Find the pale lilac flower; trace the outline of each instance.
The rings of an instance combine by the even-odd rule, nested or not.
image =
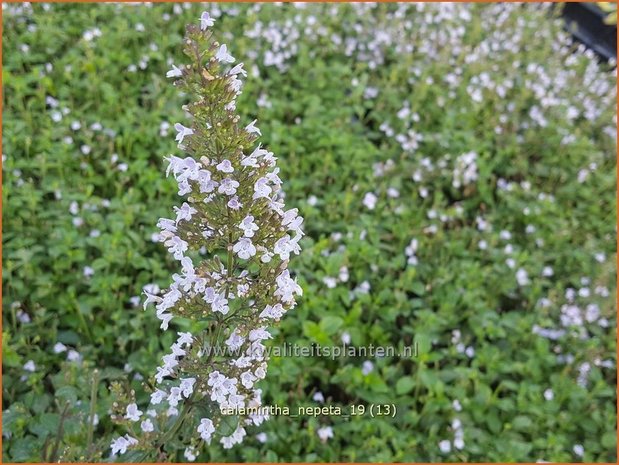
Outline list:
[[[439,442],[439,448],[442,454],[448,454],[451,450],[451,442],[448,440],[443,440]]]
[[[334,437],[334,434],[331,426],[324,426],[326,427],[322,427],[317,430],[317,434],[320,439],[323,443],[327,441],[329,439]]]
[[[210,17],[210,15],[208,12],[204,11],[201,15],[200,20],[200,27],[203,31],[210,27],[214,25],[215,19]]]
[[[123,436],[125,437],[120,437],[113,440],[111,444],[112,454],[113,456],[119,453],[122,454],[126,453],[128,447],[132,445],[137,444],[137,440],[127,435]]]
[[[363,205],[367,208],[371,210],[373,210],[375,207],[378,199],[376,195],[371,192],[367,192],[369,193],[366,193],[363,199]]]
[[[225,159],[215,167],[217,170],[225,173],[230,173],[234,172],[234,169],[230,161],[226,159]]]
[[[255,123],[258,121],[255,119],[249,124],[245,127],[245,129],[248,133],[252,134],[254,133],[260,135],[261,135],[261,133],[260,129],[255,126]]]
[[[75,350],[72,349],[67,352],[67,360],[73,362],[77,362],[81,361],[81,354]]]
[[[268,185],[268,180],[265,178],[260,178],[255,182],[254,189],[253,199],[265,198],[269,198],[270,194],[272,193],[272,189]]]
[[[200,420],[200,424],[197,429],[197,431],[202,439],[210,445],[212,435],[215,431],[213,423],[210,419],[204,418]]]
[[[166,392],[159,389],[156,390],[156,391],[151,394],[151,404],[156,405],[161,403],[161,401],[167,397],[167,393]]]
[[[137,404],[133,403],[132,403],[127,406],[125,418],[135,422],[139,421],[140,417],[141,416],[143,412],[138,409]]]
[[[247,72],[243,69],[244,64],[243,63],[239,63],[230,70],[228,74],[231,75],[236,75],[240,74],[244,76],[247,76]]]
[[[227,206],[232,209],[235,210],[239,210],[241,207],[242,209],[243,204],[239,201],[238,196],[235,195],[228,201]]]
[[[363,362],[362,367],[362,374],[365,376],[369,375],[373,370],[374,369],[374,365],[371,361],[367,360]]]
[[[573,451],[577,456],[582,457],[584,456],[584,448],[581,444],[577,444],[573,446]]]
[[[553,400],[554,396],[554,393],[552,389],[549,388],[544,391],[543,395],[545,399],[545,400],[549,401]]]
[[[167,72],[166,75],[167,78],[177,77],[181,77],[182,75],[182,70],[177,67],[174,65],[172,65],[172,69]]]
[[[239,183],[236,181],[230,178],[226,178],[220,182],[220,184],[217,192],[231,196],[235,194],[238,187],[239,187]]]
[[[256,249],[249,238],[243,237],[233,246],[233,250],[240,258],[244,259],[248,259],[256,254]]]
[[[516,274],[516,278],[519,285],[520,286],[525,286],[529,284],[529,280],[527,272],[523,269],[521,268],[517,270]]]
[[[23,365],[23,369],[28,372],[32,372],[31,373],[36,371],[36,366],[33,360],[29,360]]]
[[[244,231],[244,236],[250,238],[254,236],[255,232],[259,229],[257,225],[254,221],[254,215],[247,215],[238,226]]]
[[[67,347],[62,343],[61,342],[57,342],[54,346],[53,349],[54,353],[58,354],[59,353],[65,352],[67,351]]]
[[[146,433],[155,431],[154,430],[154,426],[151,420],[149,419],[145,419],[145,420],[141,422],[141,430]]]
[[[189,462],[193,462],[195,461],[197,457],[197,453],[196,450],[190,447],[187,447],[184,452],[184,456]]]
[[[222,44],[219,48],[215,56],[216,60],[220,62],[229,63],[231,63],[235,61],[234,57],[230,54],[228,53],[226,44]]]
[[[185,137],[189,136],[194,134],[194,133],[193,129],[186,127],[180,123],[175,123],[174,127],[177,132],[177,135],[175,139],[180,145],[182,143]]]

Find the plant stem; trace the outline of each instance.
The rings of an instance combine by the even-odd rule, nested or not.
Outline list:
[[[50,458],[49,462],[56,462],[58,458],[58,452],[62,438],[64,434],[64,422],[66,418],[69,406],[69,402],[66,402],[63,411],[62,411],[58,428],[55,442]]]
[[[87,445],[87,455],[90,459],[92,448],[93,437],[94,423],[94,419],[96,408],[97,394],[99,378],[99,372],[96,368],[93,373],[91,389],[90,408],[88,420]]]

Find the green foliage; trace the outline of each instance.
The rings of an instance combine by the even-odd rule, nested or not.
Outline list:
[[[221,5],[217,33],[250,73],[238,103],[243,122],[258,118],[264,144],[279,157],[288,208],[297,207],[305,218],[303,252],[294,262],[304,294],[296,308],[283,319],[272,343],[339,345],[345,332],[354,346],[416,346],[417,356],[372,358],[371,372],[364,357],[273,357],[263,386],[265,403],[296,407],[320,404],[312,398],[320,390],[329,406],[366,405],[365,416],[278,416],[249,432],[244,444],[227,452],[214,443],[199,461],[616,461],[615,174],[615,76],[580,53],[569,59],[555,48],[562,26],[545,10],[531,6],[467,5],[470,18],[431,14],[434,9],[391,5]],[[112,434],[110,383],[130,374],[137,395],[174,340],[159,331],[156,316],[130,300],[151,282],[165,288],[177,266],[163,246],[150,240],[158,217],[166,217],[177,200],[175,181],[164,178],[163,156],[178,154],[171,127],[166,137],[164,123],[184,122],[183,99],[164,77],[171,61],[177,63],[185,24],[197,21],[204,5],[61,4],[10,5],[3,14],[3,457],[5,461],[101,460],[108,457]],[[592,290],[575,301],[581,308],[597,303],[608,327],[588,323],[555,341],[534,333],[534,327],[557,328],[568,288]],[[405,149],[380,127],[387,122],[399,135],[410,128],[397,115],[405,103],[418,118],[411,128],[423,137],[416,150]],[[514,81],[503,99],[483,88],[481,101],[471,99],[471,79],[483,73]],[[477,181],[459,188],[453,186],[453,165],[461,153],[476,152]],[[529,63],[541,67],[563,104],[544,108],[532,85],[545,79],[526,70]],[[513,38],[517,29],[527,45],[513,51],[497,50],[486,55],[477,45],[490,37]],[[265,55],[277,47],[269,28],[279,30],[284,50],[294,50],[281,68],[265,64]],[[99,369],[95,410],[99,420],[88,445],[92,371]],[[455,439],[454,419],[461,421],[465,447],[441,454],[439,441]],[[370,404],[395,404],[396,417],[369,416]],[[348,54],[333,34],[371,46]],[[447,33],[463,27],[462,51],[455,54]],[[405,249],[416,237],[418,265],[408,265]],[[453,58],[461,68],[458,84],[451,88],[444,78],[454,71]],[[380,39],[386,30],[404,39],[381,48]],[[534,107],[542,108],[546,124],[537,126],[530,115]],[[80,353],[78,357],[53,350],[58,341]],[[332,425],[334,437],[322,442],[316,431]],[[374,210],[362,204],[368,191],[378,196]],[[337,278],[345,266],[350,276],[327,287],[325,278]],[[590,366],[585,387],[577,383],[582,365]],[[530,284],[518,285],[516,271],[526,269]],[[446,167],[426,171],[423,158]],[[580,110],[576,118],[566,117],[570,105]],[[608,287],[609,296],[595,294],[595,287]],[[477,217],[493,226],[480,231]],[[266,444],[255,439],[257,432],[266,432]],[[542,275],[545,265],[553,267],[553,276]],[[579,443],[585,449],[583,458],[573,450]],[[590,108],[598,112],[594,118],[584,117]],[[34,373],[22,368],[32,359]],[[572,355],[568,364],[557,356]],[[465,61],[476,53],[484,59]],[[421,170],[423,181],[412,179]]]

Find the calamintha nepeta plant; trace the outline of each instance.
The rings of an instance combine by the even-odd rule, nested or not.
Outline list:
[[[198,98],[183,108],[194,117],[191,126],[175,125],[179,145],[188,155],[183,158],[170,155],[166,174],[175,176],[180,196],[187,197],[180,207],[175,207],[176,219],[159,219],[160,239],[183,268],[181,272],[173,275],[170,287],[159,296],[146,292],[145,305],[154,302],[162,330],[168,330],[170,321],[176,317],[193,320],[199,331],[178,333],[178,338],[156,373],[149,407],[144,412],[139,409],[133,393],[123,393],[118,384],[113,387],[118,398],[114,405],[113,420],[126,426],[127,434],[111,441],[112,455],[135,451],[137,457],[162,459],[181,446],[187,460],[195,460],[201,447],[217,439],[225,449],[243,441],[246,425],[260,425],[268,416],[261,407],[261,391],[255,384],[266,376],[267,358],[263,341],[271,337],[267,329],[296,304],[295,299],[303,291],[287,270],[289,256],[300,252],[301,226],[303,221],[296,209],[286,210],[280,192],[281,183],[274,154],[254,144],[260,133],[254,121],[243,127],[236,112],[236,99],[242,88],[241,76],[246,76],[242,63],[236,65],[226,46],[213,40],[210,28],[215,21],[205,11],[198,25],[187,25],[183,51],[191,62],[182,68],[174,66],[167,74],[183,92]]]

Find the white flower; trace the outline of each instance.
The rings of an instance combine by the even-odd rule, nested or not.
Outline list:
[[[23,369],[26,371],[31,372],[35,372],[36,368],[36,366],[33,360],[29,360],[23,365]]]
[[[173,254],[174,258],[178,260],[182,259],[184,252],[188,250],[188,243],[177,236],[173,236],[173,237],[163,243],[168,247],[168,251]]]
[[[126,408],[126,414],[124,418],[128,419],[135,422],[139,421],[140,417],[141,416],[143,412],[138,409],[137,404],[133,403],[130,403]]]
[[[371,361],[367,360],[363,362],[362,367],[362,374],[366,376],[370,374],[373,371],[374,367],[373,363]]]
[[[371,192],[367,192],[369,193],[366,193],[363,199],[363,205],[367,208],[371,210],[373,210],[375,207],[378,199],[376,195]]]
[[[302,290],[298,284],[297,285],[296,279],[292,279],[290,276],[289,270],[285,270],[276,278],[277,288],[274,294],[275,296],[280,298],[283,303],[292,304],[294,301],[294,295],[302,295]]]
[[[238,226],[244,231],[244,236],[250,238],[254,236],[254,232],[259,230],[257,225],[254,221],[254,215],[247,215]]]
[[[214,25],[215,19],[211,18],[208,12],[204,11],[201,15],[200,20],[200,27],[203,31],[210,27]]]
[[[454,188],[460,188],[461,186],[465,186],[477,180],[478,176],[476,164],[477,154],[473,152],[469,152],[459,156],[456,160],[455,165],[452,184]]]
[[[243,69],[244,64],[243,63],[239,63],[230,70],[228,74],[231,75],[236,75],[240,74],[244,76],[247,76],[247,72]]]
[[[247,371],[248,372],[243,372],[240,377],[241,381],[241,383],[245,388],[250,389],[252,388],[254,383],[257,379],[251,372]]]
[[[233,247],[233,252],[237,254],[241,259],[248,259],[256,254],[256,249],[249,238],[243,237]]]
[[[137,444],[137,440],[127,435],[113,440],[111,444],[112,454],[113,456],[119,453],[122,454],[126,453],[128,447],[132,445]]]
[[[241,207],[242,209],[243,204],[239,201],[238,196],[235,195],[228,201],[227,206],[232,209],[235,210],[239,210]]]
[[[319,391],[318,391],[312,396],[313,400],[320,403],[324,403],[325,399],[323,394]]]
[[[232,333],[229,337],[225,342],[225,343],[231,350],[235,350],[239,349],[242,345],[245,339],[241,336],[237,330],[236,330],[232,332]]]
[[[273,251],[274,253],[279,255],[282,260],[288,260],[291,252],[296,254],[300,253],[300,248],[298,242],[302,236],[298,235],[293,239],[290,239],[290,235],[286,235],[275,243]]]
[[[151,404],[155,405],[160,404],[163,399],[166,398],[167,394],[166,392],[158,389],[156,391],[151,394]]]
[[[234,433],[230,436],[226,437],[222,437],[221,442],[224,448],[227,449],[231,448],[234,444],[241,443],[246,433],[244,427],[238,426]]]
[[[272,192],[272,188],[268,186],[268,179],[263,177],[257,180],[254,185],[254,193],[252,197],[254,199],[264,198],[268,198]]]
[[[220,184],[217,192],[231,196],[235,194],[236,190],[239,186],[238,182],[230,178],[226,178],[220,182]]]
[[[184,397],[187,398],[193,393],[194,385],[197,379],[193,378],[184,378],[186,379],[181,379],[180,388]]]
[[[173,315],[169,313],[159,313],[161,314],[157,314],[158,319],[162,320],[161,321],[160,329],[164,330],[164,331],[168,329],[169,323],[173,317]]]
[[[178,387],[173,387],[170,389],[170,393],[167,399],[168,402],[171,407],[176,407],[181,399],[182,393],[180,388]]]
[[[546,277],[550,277],[553,276],[554,273],[552,267],[548,266],[545,266],[542,271],[542,276]]]
[[[178,333],[179,337],[177,341],[178,344],[181,345],[191,346],[193,343],[193,337],[191,333],[187,332],[180,332]]]
[[[517,270],[516,275],[516,279],[520,287],[521,286],[525,286],[529,284],[529,280],[527,272],[522,268],[521,268]]]
[[[197,431],[200,435],[203,440],[209,444],[211,443],[212,434],[216,431],[212,421],[208,418],[204,418],[200,420],[200,424],[197,429]]]
[[[329,439],[334,437],[334,434],[331,426],[327,426],[320,428],[317,430],[317,434],[320,439],[323,443],[325,442]]]
[[[196,460],[197,456],[196,450],[190,447],[187,447],[184,452],[184,457],[190,462],[192,462]]]
[[[298,209],[294,208],[289,210],[285,212],[282,218],[282,225],[287,227],[288,230],[294,231],[298,234],[304,235],[301,229],[304,220],[302,216],[298,216]]]
[[[214,298],[211,303],[212,309],[214,312],[218,312],[224,314],[224,315],[228,313],[229,309],[228,305],[228,301],[225,297],[225,293],[219,293],[221,294],[216,294]]]
[[[172,65],[172,69],[167,72],[166,75],[167,78],[177,77],[181,77],[182,75],[182,70],[177,67],[174,65]]]
[[[451,444],[449,440],[443,440],[439,442],[439,448],[441,452],[441,453],[446,454],[450,452],[451,450]]]
[[[81,359],[81,355],[75,350],[72,349],[67,352],[67,359],[68,361],[79,362]]]
[[[154,426],[151,420],[149,419],[145,419],[141,424],[141,430],[146,433],[154,431]]]
[[[282,305],[279,303],[273,306],[267,305],[264,310],[260,313],[259,318],[264,319],[270,319],[279,320],[283,315],[285,311]]]
[[[194,134],[194,133],[193,129],[185,127],[185,126],[179,123],[175,123],[174,127],[177,132],[177,135],[175,139],[179,144],[182,143],[185,137]]]
[[[345,331],[345,332],[342,333],[341,338],[342,343],[346,345],[350,344],[351,340],[351,337],[349,333]]]
[[[173,207],[177,215],[176,220],[177,225],[181,220],[190,221],[193,215],[197,213],[197,210],[189,205],[188,203],[184,202],[181,208]]]
[[[261,327],[261,328],[254,329],[249,332],[249,336],[248,337],[250,341],[259,341],[263,340],[270,339],[272,338],[271,334],[267,331],[266,331],[265,327]]]
[[[228,159],[224,159],[221,163],[219,163],[216,167],[217,170],[226,173],[232,173],[234,170],[231,163]]]
[[[245,129],[249,134],[255,133],[259,135],[261,135],[261,133],[260,129],[255,126],[255,123],[258,121],[255,119],[245,127]]]
[[[67,351],[67,348],[63,343],[59,342],[55,344],[53,350],[55,354],[61,353]]]
[[[578,456],[583,457],[584,455],[584,448],[581,444],[577,444],[573,446],[573,452]]]
[[[544,391],[543,395],[545,399],[545,400],[549,401],[553,400],[554,396],[554,393],[552,389],[549,388]]]
[[[226,44],[222,44],[219,48],[215,56],[216,60],[220,62],[229,63],[231,63],[235,61],[234,57],[228,53]]]

